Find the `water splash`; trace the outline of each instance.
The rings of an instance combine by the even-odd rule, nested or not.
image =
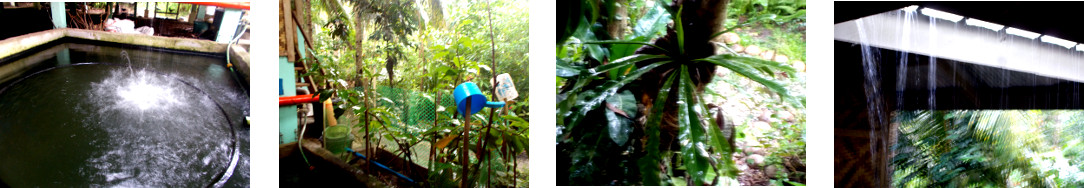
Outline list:
[[[205,94],[184,81],[199,79],[177,75],[166,74],[144,69],[135,71],[127,52],[122,50],[120,55],[127,60],[127,73],[121,69],[111,69],[106,77],[98,82],[93,82],[87,98],[96,110],[97,117],[91,116],[84,121],[116,122],[103,129],[110,136],[107,141],[105,151],[96,157],[87,159],[81,171],[96,172],[87,175],[99,179],[98,186],[121,186],[128,187],[197,185],[216,176],[219,170],[192,170],[199,169],[232,169],[237,157],[230,142],[221,138],[231,138],[228,122],[223,122],[214,109],[217,104]]]
[[[115,88],[120,99],[117,103],[118,108],[136,110],[143,112],[151,110],[174,109],[184,104],[177,100],[178,92],[174,88],[177,86],[183,86],[173,81],[173,79],[163,79],[159,76],[150,74],[146,71],[139,71],[138,73],[126,74],[113,72],[113,76],[94,86],[98,88]]]
[[[121,69],[113,69],[103,81],[91,83],[90,102],[97,109],[97,117],[87,117],[87,121],[97,121],[118,122],[114,125],[105,127],[104,131],[110,135],[105,152],[94,158],[87,159],[85,170],[98,172],[96,176],[104,176],[103,186],[181,186],[208,180],[218,174],[218,170],[194,171],[192,169],[225,169],[232,165],[230,141],[222,139],[231,137],[228,122],[223,121],[215,107],[214,101],[197,90],[181,81],[176,75],[166,75],[147,70],[126,72]]]
[[[870,126],[870,153],[874,171],[874,187],[890,187],[894,167],[891,163],[894,151],[890,149],[897,133],[892,118],[901,114],[897,112],[907,109],[923,109],[921,98],[926,97],[927,110],[950,109],[965,107],[953,105],[983,105],[979,108],[999,108],[983,104],[972,104],[966,102],[982,102],[987,94],[975,89],[976,85],[966,85],[972,82],[979,82],[980,87],[994,87],[991,93],[1000,97],[989,98],[1000,104],[1002,108],[1028,108],[1027,102],[1035,109],[1039,103],[1059,109],[1071,105],[1080,107],[1079,83],[1063,86],[1064,82],[1050,82],[1040,70],[1062,70],[1067,69],[1080,70],[1084,63],[1040,65],[1035,66],[1017,63],[1008,63],[1013,59],[992,55],[1020,53],[1025,57],[1035,55],[1033,61],[1042,62],[1061,60],[1056,51],[1047,51],[1056,47],[1052,44],[1042,44],[1039,39],[1020,39],[1000,30],[982,28],[950,23],[934,18],[916,20],[916,13],[904,9],[886,13],[882,16],[861,18],[854,21],[857,30],[857,40],[853,35],[844,38],[861,46],[862,62],[868,119]],[[993,57],[988,59],[964,57],[944,47],[945,41],[970,42],[967,40],[986,40],[1000,43],[978,48]],[[888,79],[896,78],[896,102],[885,101],[893,98],[882,98],[882,89],[881,75]],[[899,54],[898,58],[889,58],[883,62],[879,59],[880,48],[886,48]],[[1035,97],[1021,97],[1010,99],[1009,96],[1022,96],[1018,93],[1008,94],[1014,90],[1028,90],[1023,86],[1031,86]],[[999,69],[992,71],[988,69],[976,69],[957,58],[982,62],[969,62],[983,66],[992,66]],[[882,63],[890,68],[897,66],[895,78],[881,73],[890,74],[894,71],[881,72]],[[1050,86],[1056,93],[1039,93],[1040,86]],[[909,104],[904,103],[907,86],[917,93],[911,93]],[[1084,51],[1076,51],[1070,55],[1077,59],[1084,59]],[[893,38],[882,38],[886,27],[892,31]],[[958,32],[976,33],[975,38],[961,37]],[[928,58],[928,63],[915,64],[911,58],[919,62]],[[896,105],[894,109],[888,109],[886,102]],[[937,87],[941,87],[941,100],[938,99]],[[883,19],[897,19],[892,22],[879,22]],[[1028,100],[1011,104],[1008,100]],[[915,45],[926,41],[931,46]],[[1061,96],[1062,91],[1071,92]],[[891,40],[896,44],[886,44]],[[971,81],[965,78],[978,78]],[[1062,97],[1067,97],[1065,101],[1061,101]],[[890,173],[886,177],[882,172]]]
[[[906,75],[908,70],[909,52],[907,51],[900,51],[899,67],[897,70],[897,108],[902,108],[904,101],[903,93],[906,89],[907,79]],[[908,11],[907,8],[900,10],[903,22],[901,24],[900,28],[902,28],[902,34],[900,42],[902,47],[908,50],[911,46],[911,31],[915,16],[917,13],[914,9],[918,6],[911,6],[914,7]]]
[[[937,61],[936,55],[930,53],[929,57],[928,72],[928,78],[927,82],[929,91],[928,106],[930,110],[936,110],[936,86],[937,80],[936,75],[937,71],[936,66],[937,68],[936,59]],[[935,44],[935,41],[937,41],[937,23],[938,19],[933,17],[929,17],[929,35],[928,40],[931,41],[927,44]],[[930,46],[931,50],[934,46]]]
[[[862,54],[862,62],[865,79],[865,93],[867,97],[866,102],[870,128],[870,151],[873,156],[888,156],[886,155],[878,155],[883,152],[887,152],[888,147],[885,139],[881,139],[878,135],[887,129],[881,125],[886,125],[885,117],[885,112],[883,108],[884,103],[880,97],[881,95],[880,87],[879,63],[877,51],[874,51],[869,45],[869,41],[866,34],[865,22],[863,18],[859,18],[856,22]],[[888,177],[885,170],[877,170],[875,177],[875,187],[887,187],[887,185],[876,185],[876,183],[887,182]],[[887,167],[887,157],[882,158],[873,158],[873,164],[882,164],[885,166],[878,166],[874,168],[882,168]]]
[[[86,187],[192,187],[221,186],[214,181],[227,182],[225,186],[248,186],[248,151],[248,132],[246,126],[237,126],[243,122],[242,117],[248,114],[248,95],[238,88],[243,86],[234,83],[220,57],[186,55],[160,51],[65,43],[73,53],[70,63],[62,63],[55,58],[41,60],[24,59],[46,69],[36,72],[27,72],[14,79],[5,82],[4,88],[0,89],[0,144],[0,173],[0,179],[12,187],[66,187],[74,185]],[[236,175],[229,172],[236,166]],[[174,95],[172,100],[162,96]]]
[[[0,165],[8,169],[20,169],[17,175],[0,173],[12,185],[63,185],[82,184],[92,187],[193,187],[210,185],[223,169],[231,168],[238,153],[234,150],[235,141],[228,119],[212,100],[196,88],[168,75],[142,70],[132,74],[121,66],[81,63],[70,66],[45,70],[13,84],[13,89],[0,93],[0,104],[13,104],[0,106],[0,127],[12,131],[0,138],[0,143],[19,143],[0,145],[0,150],[9,151],[0,156]],[[21,101],[34,101],[33,105],[19,105]],[[56,157],[56,151],[64,151],[63,157]],[[49,177],[50,178],[25,178],[26,176]],[[15,165],[4,161],[18,161]],[[12,177],[25,177],[16,181]],[[33,124],[36,126],[14,126]]]
[[[133,69],[132,68],[131,64],[132,64],[130,59],[126,50],[122,50],[120,55],[126,59],[128,63],[127,66],[130,71],[130,73],[134,74],[135,73]]]

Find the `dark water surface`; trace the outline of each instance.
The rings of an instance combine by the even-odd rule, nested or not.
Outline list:
[[[218,183],[228,187],[245,187],[249,186],[248,127],[242,123],[249,111],[247,94],[234,78],[226,65],[224,56],[152,49],[144,47],[103,44],[61,43],[0,62],[0,170],[0,186],[25,187],[92,187],[113,186],[136,187],[202,187]]]

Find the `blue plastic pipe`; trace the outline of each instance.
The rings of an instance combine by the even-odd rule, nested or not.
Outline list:
[[[361,154],[354,151],[350,148],[346,146],[346,150],[351,153],[366,160],[387,171],[393,173],[397,176],[406,180],[412,183],[416,183],[414,180],[401,174],[402,173],[397,172],[378,162],[369,160],[368,161],[367,157]]]

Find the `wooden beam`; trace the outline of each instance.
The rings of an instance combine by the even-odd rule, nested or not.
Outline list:
[[[296,35],[293,31],[297,28],[294,25],[294,21],[292,15],[292,3],[288,0],[284,1],[280,1],[280,5],[283,7],[283,14],[280,16],[283,16],[285,20],[283,29],[285,33],[286,42],[287,50],[287,55],[288,61],[293,62],[297,62],[298,58],[296,57],[295,48]]]
[[[307,44],[307,48],[309,48],[308,52],[309,51],[311,52],[314,45],[313,44],[311,41],[312,41],[312,35],[307,31],[303,29],[301,31],[304,38],[305,43]],[[299,20],[295,18],[300,17],[302,16],[300,16],[295,14],[294,17],[295,24],[304,24]]]
[[[319,93],[319,88],[316,87],[315,84],[308,86],[310,92],[314,94],[316,94],[318,91]],[[314,83],[314,78],[313,80],[312,76],[307,76],[302,78],[309,83]],[[302,65],[303,67],[302,68],[306,70],[306,73],[309,68],[309,67],[307,63],[303,63]],[[317,63],[319,63],[318,59],[317,61],[316,59]],[[324,72],[322,69],[321,72]],[[315,56],[313,59],[315,60]]]
[[[313,49],[314,45],[312,42],[312,36],[307,30],[301,29],[302,34],[304,38],[303,41],[305,41],[307,50],[304,50],[312,56],[316,63],[320,63],[319,59],[315,58],[316,56]],[[293,21],[298,25],[302,24],[300,20],[295,18],[302,17],[296,14],[293,14],[294,18]],[[320,89],[314,86],[310,86],[310,92],[316,93]],[[304,78],[310,83],[314,83],[312,78],[313,77],[309,76]],[[306,70],[310,69],[309,68],[308,64],[302,63],[302,67]],[[320,69],[321,74],[326,74],[326,70]]]
[[[302,33],[306,39],[312,38],[312,36],[308,34],[312,32],[311,13],[311,8],[310,3],[306,0],[296,0],[294,15],[295,15],[294,20],[299,21],[298,24]]]

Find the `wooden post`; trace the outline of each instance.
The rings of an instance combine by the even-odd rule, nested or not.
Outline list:
[[[191,3],[189,12],[190,14],[188,17],[188,22],[190,23],[194,23],[197,19],[197,12],[199,12],[199,7],[202,5],[198,5],[192,4]]]
[[[284,31],[280,32],[285,32],[286,46],[286,50],[288,61],[297,63],[295,44],[296,40],[295,37],[297,36],[294,32],[296,28],[293,23],[292,12],[292,5],[289,0],[279,2],[283,9],[283,13],[279,16],[284,16]],[[292,81],[296,82],[296,80],[292,80]]]
[[[471,114],[463,114],[465,117],[464,130],[462,138],[461,136],[462,143],[460,155],[462,166],[461,185],[460,187],[464,188],[469,187],[469,181],[468,177],[469,167],[469,147],[468,149],[469,141],[469,135],[471,118]],[[466,110],[468,113],[471,109],[471,102],[466,102]]]

